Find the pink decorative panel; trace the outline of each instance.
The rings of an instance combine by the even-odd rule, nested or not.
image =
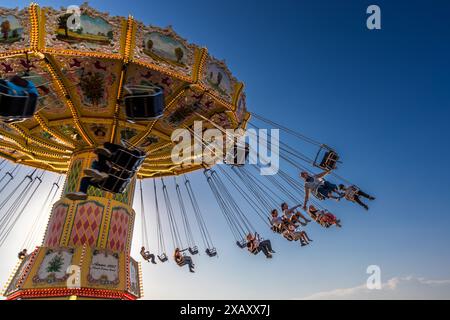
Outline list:
[[[104,208],[101,204],[93,201],[89,201],[84,203],[77,206],[73,224],[72,228],[70,244],[75,245],[82,245],[86,244],[90,246],[96,246],[99,234]]]
[[[64,226],[69,207],[68,205],[64,204],[58,204],[53,210],[48,227],[45,240],[43,245],[50,247],[54,247],[59,246],[59,244]]]
[[[127,239],[129,224],[130,219],[128,211],[123,208],[117,207],[119,208],[113,208],[112,212],[110,225],[107,246],[110,250],[115,251],[125,251],[127,244]]]

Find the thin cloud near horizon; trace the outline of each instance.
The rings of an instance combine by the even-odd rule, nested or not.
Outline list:
[[[422,277],[407,276],[405,277],[394,277],[381,284],[382,288],[378,290],[371,290],[367,288],[366,284],[348,288],[341,288],[328,291],[319,292],[301,299],[306,300],[366,300],[383,299],[390,300],[403,299],[410,300],[429,299],[446,300],[450,299],[450,279],[436,280],[427,279]]]

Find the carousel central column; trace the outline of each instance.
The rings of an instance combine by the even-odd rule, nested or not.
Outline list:
[[[89,168],[98,156],[90,149],[75,153],[72,158],[61,197],[53,206],[42,246],[25,258],[16,274],[18,279],[17,290],[7,295],[9,299],[61,298],[137,299],[141,294],[140,266],[130,255],[135,213],[132,207],[136,179],[134,177],[122,194],[112,194],[91,186],[88,190],[88,199],[73,201],[67,198],[66,194],[78,190],[84,169]]]

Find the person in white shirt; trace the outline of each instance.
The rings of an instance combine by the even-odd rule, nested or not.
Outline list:
[[[330,173],[331,173],[331,169],[330,171],[325,171],[321,173],[315,175],[311,175],[305,171],[301,172],[300,176],[305,182],[304,186],[305,188],[305,195],[303,208],[305,212],[307,209],[307,204],[311,193],[321,200],[331,198],[339,201],[342,196],[342,194],[338,192],[338,186],[325,180],[324,177]]]
[[[294,223],[297,222],[301,224],[302,226],[306,226],[312,220],[307,219],[302,213],[296,210],[296,209],[302,205],[298,205],[291,208],[289,208],[287,202],[286,204],[285,202],[281,204],[281,208],[285,219],[289,221]],[[300,222],[299,218],[301,218],[304,222]]]

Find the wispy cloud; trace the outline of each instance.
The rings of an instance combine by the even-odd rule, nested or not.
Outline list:
[[[303,299],[325,300],[328,299],[332,300],[355,299],[387,299],[391,300],[398,299],[450,299],[450,280],[433,280],[409,276],[407,277],[394,277],[383,283],[380,290],[369,290],[365,284],[356,287],[336,289],[329,291],[316,293]]]

